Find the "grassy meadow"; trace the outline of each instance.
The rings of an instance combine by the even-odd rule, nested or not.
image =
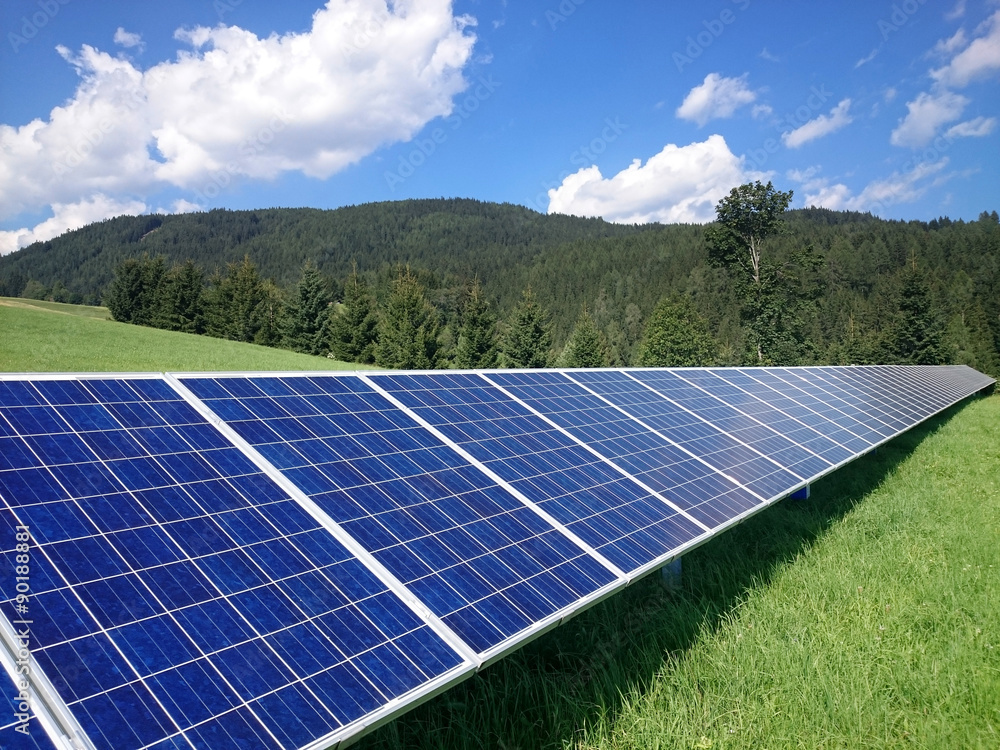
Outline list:
[[[815,484],[810,500],[781,502],[684,557],[681,587],[667,589],[656,575],[650,576],[359,741],[358,750],[396,749],[663,748],[1000,748],[1000,395],[960,404]],[[298,370],[355,367],[316,357],[110,322],[101,309],[0,300],[0,371]]]
[[[357,369],[365,366],[267,347],[119,323],[109,319],[106,308],[7,298],[0,298],[0,372],[153,372],[176,371],[283,371]]]

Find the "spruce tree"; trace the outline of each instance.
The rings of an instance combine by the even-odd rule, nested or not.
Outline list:
[[[893,344],[893,351],[896,361],[903,364],[926,365],[945,364],[948,360],[943,343],[942,326],[933,305],[929,289],[921,273],[914,269],[906,271],[900,296],[899,312],[894,329]]]
[[[202,269],[190,259],[183,264],[174,265],[165,275],[159,291],[159,299],[154,323],[158,328],[197,334],[204,332],[204,275]]]
[[[497,366],[497,317],[490,309],[488,302],[484,297],[478,276],[468,292],[462,314],[462,324],[454,364],[461,369],[478,369],[491,368]]]
[[[391,291],[381,312],[378,327],[378,340],[375,346],[375,362],[378,366],[393,369],[429,369],[435,366],[437,359],[437,336],[438,332],[437,313],[425,298],[423,289],[408,267],[393,283]]]
[[[521,301],[514,310],[508,323],[501,344],[499,366],[511,368],[540,368],[547,367],[551,345],[550,325],[547,313],[541,308],[529,286],[523,293]]]
[[[574,327],[560,358],[560,364],[565,367],[574,368],[587,368],[604,367],[608,365],[607,346],[605,338],[586,309],[584,308]]]
[[[295,351],[316,355],[324,355],[328,350],[328,342],[326,336],[325,323],[329,315],[330,296],[324,279],[314,264],[307,260],[304,266],[300,280],[286,308],[286,329],[284,339],[285,346]]]
[[[152,259],[145,255],[140,258],[127,258],[115,267],[113,280],[105,300],[114,320],[141,325],[152,325],[156,317],[159,298],[159,289],[165,273],[165,264],[162,256]]]
[[[271,296],[252,261],[246,255],[242,261],[228,264],[225,275],[214,276],[209,296],[209,333],[217,337],[252,343],[265,320],[268,311],[265,304]],[[272,307],[271,320],[275,317]]]
[[[707,321],[699,315],[687,297],[675,296],[660,301],[647,323],[643,338],[639,346],[636,364],[643,367],[676,367],[709,366],[715,363],[718,345],[709,330]]]
[[[356,267],[344,286],[343,304],[332,315],[329,322],[329,346],[331,355],[340,361],[372,364],[374,360],[374,346],[377,334],[377,318],[374,301],[363,278],[359,277]]]

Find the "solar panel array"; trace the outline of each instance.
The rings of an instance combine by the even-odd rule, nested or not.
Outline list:
[[[0,746],[35,748],[325,748],[354,737],[459,681],[565,618],[994,381],[969,367],[882,367],[489,371],[482,372],[0,376],[0,554],[6,562],[0,595],[0,660],[13,681],[12,712],[0,718]]]

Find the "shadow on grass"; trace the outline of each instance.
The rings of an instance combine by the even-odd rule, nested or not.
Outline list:
[[[777,571],[807,550],[833,525],[883,482],[918,445],[963,408],[965,400],[814,484],[809,501],[784,501],[756,515],[685,556],[682,587],[671,592],[662,585],[658,572],[646,577],[462,683],[360,740],[358,750],[393,748],[503,748],[561,748],[572,744],[578,728],[616,717],[624,694],[643,694],[671,656],[682,656],[701,636],[720,628],[752,589],[768,585]]]

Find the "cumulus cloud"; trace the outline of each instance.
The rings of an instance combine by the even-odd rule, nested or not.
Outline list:
[[[137,200],[119,200],[102,194],[98,194],[87,199],[74,203],[65,204],[57,203],[52,206],[54,216],[31,228],[8,231],[0,231],[0,255],[4,255],[35,242],[49,240],[65,232],[80,228],[91,223],[116,216],[128,214],[140,214],[147,210],[146,204]]]
[[[113,40],[116,44],[120,45],[126,48],[134,48],[138,47],[141,50],[144,46],[141,36],[139,34],[126,31],[123,27],[118,27],[114,35]]]
[[[849,113],[851,99],[845,98],[834,107],[828,115],[821,115],[807,122],[794,130],[782,134],[782,140],[788,148],[798,148],[806,143],[834,132],[850,124],[853,120]]]
[[[597,166],[591,166],[565,178],[560,186],[547,192],[550,200],[548,212],[588,216],[600,216],[609,221],[624,223],[703,223],[715,220],[715,204],[735,186],[757,179],[767,179],[767,174],[745,170],[744,158],[733,155],[722,135],[713,135],[704,141],[682,146],[670,144],[643,164],[636,158],[629,167],[611,177],[605,179]]]
[[[747,74],[737,78],[725,78],[716,73],[709,73],[701,85],[694,87],[688,94],[676,112],[676,117],[693,121],[702,126],[712,119],[727,118],[732,116],[739,107],[754,102],[757,94],[747,87]]]
[[[930,76],[938,83],[945,86],[961,88],[980,78],[988,76],[1000,70],[1000,10],[996,12],[975,30],[978,36],[944,66],[930,72]]]
[[[965,96],[946,90],[933,94],[924,91],[914,100],[907,103],[908,113],[891,133],[890,142],[893,145],[914,148],[922,148],[932,140],[941,126],[960,118],[969,101]]]
[[[941,174],[950,161],[945,157],[935,161],[923,162],[901,172],[895,172],[888,177],[870,182],[860,193],[855,194],[843,183],[832,184],[812,172],[789,174],[790,179],[798,178],[803,184],[805,205],[828,208],[834,210],[847,210],[878,213],[893,205],[914,202],[924,195],[929,188],[945,183],[952,175]]]
[[[968,121],[960,123],[952,127],[945,133],[945,137],[950,139],[957,137],[983,137],[992,133],[997,123],[996,118],[988,118],[981,116]]]
[[[453,15],[450,0],[331,0],[314,14],[309,31],[261,37],[235,26],[183,29],[174,36],[189,47],[172,60],[140,71],[131,62],[86,45],[77,53],[59,47],[60,54],[77,70],[81,80],[73,98],[43,118],[20,126],[0,125],[0,219],[76,203],[95,195],[144,195],[169,186],[191,191],[190,197],[202,205],[231,184],[246,179],[269,179],[293,170],[321,180],[358,161],[385,144],[409,140],[430,121],[453,112],[453,98],[468,86],[462,74],[475,42],[471,17]],[[122,43],[133,39],[123,28],[115,38]]]

